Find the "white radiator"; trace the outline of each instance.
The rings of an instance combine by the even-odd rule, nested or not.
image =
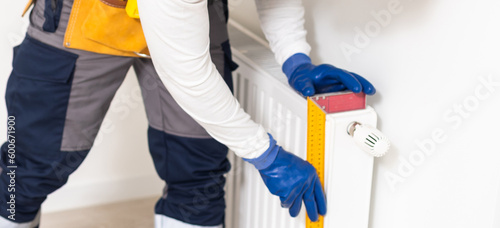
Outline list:
[[[234,72],[235,95],[243,107],[252,117],[255,121],[262,124],[276,139],[278,143],[286,150],[306,159],[307,122],[307,101],[289,87],[285,77],[266,44],[261,40],[234,22],[230,21],[229,31],[231,39],[234,60],[239,64],[238,70]],[[347,133],[348,124],[354,121],[376,126],[377,115],[372,108],[368,107],[366,109],[327,115],[325,129],[326,140],[325,147],[325,188],[328,204],[328,212],[324,222],[324,227],[355,228],[368,228],[373,164],[373,157],[362,151],[355,145],[352,139]],[[233,167],[227,178],[227,192],[226,227],[231,228],[305,228],[305,211],[304,206],[298,218],[291,218],[287,209],[281,208],[279,198],[270,194],[257,171],[253,166],[236,157],[231,152],[229,156]]]

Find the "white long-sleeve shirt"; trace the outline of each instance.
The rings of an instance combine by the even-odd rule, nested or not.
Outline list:
[[[139,11],[144,32],[155,68],[165,86],[180,106],[201,125],[205,128],[210,135],[227,146],[239,156],[246,158],[255,158],[261,155],[269,146],[269,138],[263,127],[251,120],[250,116],[242,109],[219,74],[211,59],[209,51],[209,19],[207,5],[207,0],[138,0]],[[282,64],[287,58],[296,53],[309,53],[310,48],[305,39],[304,21],[303,17],[304,11],[301,0],[256,0],[262,27],[278,62]]]

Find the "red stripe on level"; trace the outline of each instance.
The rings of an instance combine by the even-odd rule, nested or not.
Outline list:
[[[311,97],[311,99],[315,101],[326,113],[334,113],[362,109],[366,109],[366,96],[364,93],[342,92],[337,93],[323,94]]]

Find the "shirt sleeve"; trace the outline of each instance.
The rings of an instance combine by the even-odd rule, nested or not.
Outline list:
[[[232,94],[212,62],[209,52],[209,19],[207,5],[207,0],[137,0],[144,33],[155,68],[165,86],[180,106],[202,126],[203,126],[212,137],[227,146],[239,156],[246,158],[255,158],[261,155],[269,146],[269,137],[262,126],[252,121],[250,117],[241,107]]]
[[[291,56],[297,53],[302,53],[309,55],[311,48],[306,39],[306,31],[304,27],[304,8],[301,0],[255,0],[257,8],[262,29],[268,41],[277,61],[281,65]]]

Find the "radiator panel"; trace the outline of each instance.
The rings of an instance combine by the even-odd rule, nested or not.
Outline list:
[[[375,158],[357,147],[352,139],[347,133],[347,127],[351,122],[356,121],[374,126],[376,126],[377,117],[375,111],[370,107],[365,108],[367,109],[327,115],[326,120],[325,131],[326,135],[325,140],[325,190],[327,197],[328,214],[325,218],[324,223],[324,227],[343,227],[364,228],[368,227],[371,193],[373,162]]]
[[[307,100],[290,88],[279,66],[275,61],[272,53],[266,46],[252,38],[252,34],[247,34],[230,23],[229,29],[233,51],[233,58],[240,66],[233,74],[234,81],[235,95],[245,110],[251,115],[253,120],[263,125],[266,130],[274,136],[280,146],[306,160],[307,126]],[[373,162],[373,158],[357,148],[352,140],[346,133],[347,124],[354,120],[376,126],[376,113],[369,107],[362,110],[337,113],[327,115],[325,134],[326,138],[325,149],[325,188],[328,204],[328,213],[325,217],[324,227],[361,228],[368,228]],[[281,208],[279,198],[270,194],[257,171],[253,166],[236,157],[230,152],[229,158],[232,164],[233,168],[228,175],[227,194],[226,226],[230,228],[305,228],[305,209],[303,206],[298,218],[291,218],[287,209]]]
[[[272,85],[267,77],[257,72],[245,63],[236,58],[240,66],[234,75],[237,92],[235,93],[245,111],[250,114],[255,121],[261,123],[266,130],[273,135],[279,144],[286,150],[296,154],[305,159],[306,155],[306,100],[281,83]],[[282,227],[299,228],[304,227],[305,217],[303,213],[296,218],[291,218],[287,209],[280,208],[279,198],[270,194],[263,182],[257,170],[251,165],[238,158],[233,158],[233,168],[241,169],[242,173],[229,173],[232,179],[238,186],[234,187],[233,191],[239,191],[239,200],[234,209],[233,227],[259,228],[268,227]],[[259,84],[259,82],[268,82]]]

